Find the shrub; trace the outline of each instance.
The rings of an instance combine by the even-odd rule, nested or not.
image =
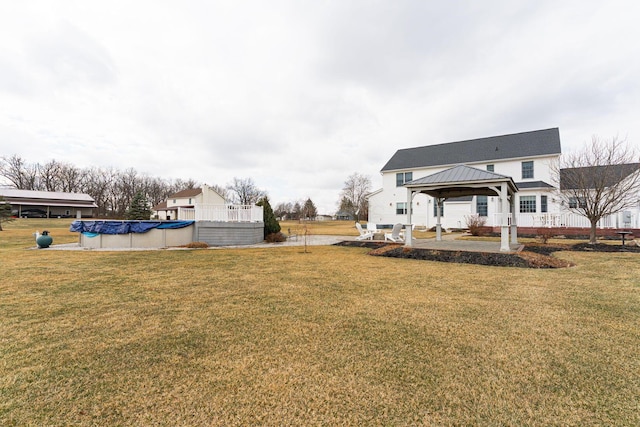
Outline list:
[[[281,232],[276,232],[278,233],[271,233],[267,235],[265,239],[268,243],[272,243],[283,242],[287,240],[287,236]]]
[[[541,240],[543,244],[547,244],[548,240],[554,237],[555,235],[555,231],[551,228],[540,228],[538,229],[537,230],[537,237]]]
[[[267,240],[267,236],[271,234],[275,234],[280,232],[281,228],[274,214],[269,202],[268,197],[264,196],[261,200],[256,203],[257,206],[263,206],[264,235],[265,240]]]
[[[473,236],[482,236],[484,233],[484,228],[487,222],[487,218],[476,214],[472,215],[465,216],[466,224],[469,231]]]
[[[208,248],[210,246],[205,242],[191,242],[186,245],[187,248],[198,249]]]

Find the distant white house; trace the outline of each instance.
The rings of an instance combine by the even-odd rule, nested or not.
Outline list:
[[[442,227],[447,229],[466,228],[467,219],[471,214],[486,218],[486,225],[494,227],[505,226],[504,221],[515,222],[520,227],[589,227],[587,219],[569,211],[569,206],[563,206],[557,195],[556,185],[559,181],[553,172],[561,154],[561,145],[558,128],[547,129],[398,150],[382,168],[382,187],[368,195],[369,209],[368,221],[380,224],[408,223],[408,204],[412,205],[411,224],[433,228],[438,220],[438,205]],[[600,227],[638,227],[640,223],[640,209],[637,208],[603,220]],[[507,177],[516,187],[507,205],[501,200],[499,188],[486,183]],[[441,179],[445,179],[456,184],[441,198],[428,195],[437,193],[427,190]],[[470,191],[478,184],[473,180],[479,177],[487,191]],[[411,189],[415,190],[409,203],[408,193]]]
[[[263,222],[263,207],[254,205],[238,205],[228,204],[224,198],[210,186],[205,184],[200,188],[183,190],[171,195],[163,202],[155,206],[152,214],[156,219],[165,220],[189,220],[223,222]]]
[[[152,208],[154,216],[161,220],[174,219],[186,219],[179,217],[179,211],[186,209],[194,209],[196,205],[215,205],[224,206],[226,203],[225,199],[216,191],[205,183],[201,188],[188,189],[180,191],[171,195],[164,201]]]

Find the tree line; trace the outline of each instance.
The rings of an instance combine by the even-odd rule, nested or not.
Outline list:
[[[136,194],[141,193],[151,206],[155,206],[176,192],[187,189],[199,188],[200,184],[192,179],[185,180],[179,179],[169,180],[138,173],[134,168],[119,170],[111,167],[107,168],[92,167],[88,168],[80,168],[69,163],[51,160],[44,164],[36,163],[29,163],[18,155],[0,157],[0,175],[8,184],[17,189],[43,191],[77,193],[82,193],[90,195],[98,206],[95,212],[96,217],[120,218],[124,217]],[[229,191],[225,188],[213,186],[225,198],[229,196]]]
[[[183,190],[200,188],[201,184],[193,179],[164,179],[139,173],[133,168],[122,170],[96,167],[80,168],[69,163],[51,160],[44,164],[28,162],[19,155],[0,157],[0,176],[7,184],[16,189],[55,192],[82,193],[90,195],[98,206],[95,213],[96,217],[115,218],[125,218],[137,195],[141,195],[146,202],[152,207],[167,199],[171,195]],[[256,203],[267,196],[267,192],[259,188],[251,178],[235,178],[225,187],[215,184],[210,186],[216,191],[229,203],[251,205]],[[310,198],[302,203],[281,203],[275,211],[276,216],[285,219],[294,219],[315,218],[318,214],[314,202]]]

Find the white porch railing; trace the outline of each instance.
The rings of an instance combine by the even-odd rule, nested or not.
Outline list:
[[[225,222],[263,222],[263,207],[254,205],[218,205],[196,204],[194,208],[178,208],[178,218],[182,220],[210,221]]]
[[[551,228],[558,227],[581,228],[590,228],[590,222],[586,217],[571,213],[533,213],[529,214],[521,213],[516,216],[517,226],[522,227],[544,228],[545,227]],[[600,220],[597,224],[597,228],[616,228],[616,216],[609,216]],[[493,222],[493,226],[502,226],[502,214],[494,214]],[[508,214],[508,225],[511,225],[511,219],[513,214]]]

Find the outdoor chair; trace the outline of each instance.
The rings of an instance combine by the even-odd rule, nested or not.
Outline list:
[[[405,237],[405,231],[403,228],[399,233],[400,236],[404,241]],[[414,224],[412,224],[411,227],[412,233],[415,229],[416,225]],[[415,237],[412,237],[412,239],[415,239]]]
[[[356,222],[356,224],[355,225],[360,235],[356,237],[356,240],[373,240],[374,234],[374,233],[370,231],[366,231],[362,228],[361,224]]]
[[[377,226],[376,224],[371,222],[367,222],[367,231],[371,232],[375,234],[377,231]]]
[[[393,226],[391,233],[385,233],[384,238],[385,236],[385,241],[389,240],[394,242],[396,243],[400,243],[404,242],[404,240],[400,235],[400,233],[402,229],[402,223],[398,223]]]

